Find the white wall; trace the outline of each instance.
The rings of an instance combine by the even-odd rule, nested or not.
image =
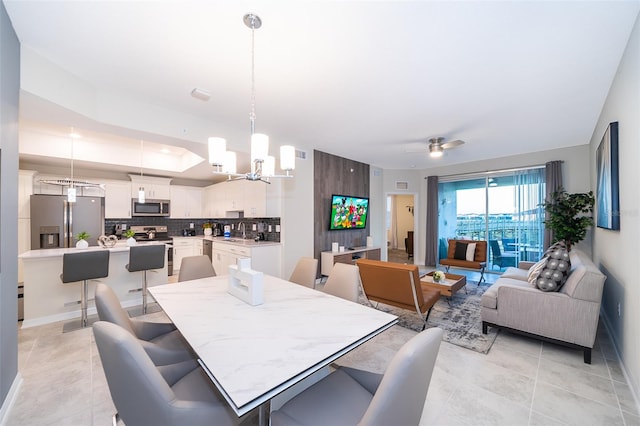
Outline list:
[[[596,182],[595,152],[608,124],[615,121],[619,122],[619,148],[620,206],[621,212],[619,232],[596,228],[593,239],[594,260],[608,277],[605,283],[603,302],[603,318],[610,331],[625,366],[629,381],[635,390],[636,397],[640,396],[640,281],[638,277],[638,268],[640,232],[640,85],[640,18],[638,18],[624,55],[595,129],[590,144],[590,155],[591,185],[595,194]],[[616,312],[620,303],[621,315]]]
[[[283,278],[288,278],[293,270],[298,259],[303,256],[314,257],[314,186],[313,165],[314,161],[313,150],[306,151],[307,158],[305,160],[297,159],[294,179],[287,179],[284,183],[283,202],[282,206],[281,225],[282,232],[281,237],[283,252]]]

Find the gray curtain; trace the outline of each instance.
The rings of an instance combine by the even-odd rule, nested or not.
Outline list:
[[[562,172],[562,161],[552,161],[545,164],[545,181],[546,185],[545,196],[545,200],[550,200],[552,194],[563,187]],[[548,248],[555,240],[553,232],[545,227],[544,236],[544,249]],[[549,219],[548,213],[545,212],[545,220]]]
[[[438,176],[429,176],[427,179],[427,195],[426,242],[425,265],[428,266],[437,266],[438,242]]]

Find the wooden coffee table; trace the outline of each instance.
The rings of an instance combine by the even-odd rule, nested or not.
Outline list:
[[[421,283],[430,288],[440,291],[441,295],[446,296],[449,298],[457,291],[462,288],[466,288],[466,276],[448,273],[445,273],[445,280],[440,282],[433,282],[433,272],[430,272],[421,278]]]

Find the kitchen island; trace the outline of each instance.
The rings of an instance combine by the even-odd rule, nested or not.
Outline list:
[[[24,313],[23,328],[76,318],[80,319],[80,305],[72,303],[80,300],[80,288],[81,282],[64,284],[60,278],[62,272],[63,254],[92,250],[110,250],[109,276],[99,280],[112,287],[124,308],[141,305],[142,300],[141,291],[134,291],[142,286],[142,272],[129,272],[125,266],[129,261],[129,248],[123,240],[112,248],[107,249],[95,246],[85,249],[65,248],[33,250],[22,253],[19,257],[23,262],[24,294]],[[167,259],[165,256],[165,265],[163,269],[148,271],[147,278],[149,287],[168,283]],[[91,301],[94,296],[95,280],[90,280],[88,297]],[[88,311],[89,315],[96,313],[96,307],[90,302]],[[162,242],[147,242],[146,244],[165,244]]]

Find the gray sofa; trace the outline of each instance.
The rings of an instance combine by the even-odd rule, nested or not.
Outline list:
[[[544,292],[534,287],[527,281],[528,270],[533,264],[529,262],[521,262],[518,268],[510,267],[503,274],[481,297],[481,313],[483,333],[487,333],[488,327],[497,327],[506,329],[583,350],[585,363],[591,364],[591,350],[594,345],[598,322],[604,282],[606,278],[584,252],[574,248],[570,253],[571,271],[565,283],[558,292]]]

